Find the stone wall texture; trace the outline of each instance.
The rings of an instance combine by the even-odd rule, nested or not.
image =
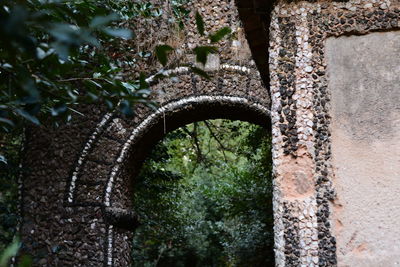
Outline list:
[[[253,7],[266,7],[256,11],[264,14],[263,30],[270,40],[257,40],[269,44],[269,77],[261,77],[251,57],[257,44],[251,43],[249,49],[234,0],[202,0],[192,2],[191,8],[200,12],[205,17],[207,33],[229,25],[234,31],[232,38],[223,40],[219,54],[211,56],[206,69],[212,76],[211,80],[202,79],[185,67],[169,66],[160,74],[177,78],[159,81],[152,75],[148,79],[152,86],[152,99],[158,103],[157,111],[137,104],[135,118],[127,118],[116,112],[108,112],[100,106],[84,106],[79,109],[88,116],[74,118],[73,123],[54,129],[44,127],[28,129],[25,165],[31,170],[24,178],[22,235],[26,251],[35,256],[35,266],[128,266],[130,262],[130,240],[137,221],[130,207],[134,177],[151,146],[169,131],[193,121],[216,118],[240,119],[266,126],[272,131],[274,175],[274,210],[275,254],[277,266],[395,266],[399,253],[398,193],[399,163],[399,122],[398,65],[400,3],[388,0],[310,1],[254,1]],[[193,16],[182,33],[165,23],[169,11],[167,1],[152,1],[164,7],[165,16],[155,21],[138,21],[137,37],[148,47],[152,47],[150,36],[179,48],[174,57],[179,63],[194,63],[189,51],[197,44],[207,44],[206,40],[196,33]],[[161,67],[155,63],[141,62],[134,68],[127,67],[124,75],[133,75],[143,70],[155,74]],[[246,2],[237,0],[242,20],[246,15]],[[134,52],[134,44],[126,43],[128,54]],[[251,42],[258,39],[248,35]],[[262,80],[271,82],[264,86]]]
[[[328,87],[332,94],[332,157],[335,175],[334,180],[337,196],[334,207],[333,220],[334,231],[337,238],[338,261],[343,266],[398,266],[400,262],[400,201],[398,197],[400,193],[400,126],[400,56],[400,32],[396,31],[370,33],[362,36],[347,36],[329,39],[327,45],[329,83]]]
[[[270,103],[269,92],[263,84],[248,47],[234,1],[226,0],[218,1],[204,0],[192,2],[189,7],[192,12],[184,30],[180,31],[167,20],[172,13],[167,1],[152,1],[163,9],[164,16],[156,19],[135,21],[136,40],[149,52],[161,41],[177,48],[171,59],[172,65],[164,68],[151,58],[132,67],[127,66],[122,75],[136,77],[140,70],[150,74],[146,80],[151,84],[151,98],[159,105],[156,110],[144,105],[135,105],[135,117],[129,119],[118,112],[110,112],[98,105],[82,106],[78,110],[86,116],[76,116],[71,123],[55,129],[47,127],[36,127],[28,130],[24,165],[30,170],[24,177],[22,235],[25,252],[34,255],[34,266],[129,266],[131,262],[130,255],[131,238],[137,222],[134,212],[131,208],[134,186],[133,179],[146,155],[153,145],[168,132],[193,121],[217,118],[222,118],[243,120],[270,127],[269,107]],[[233,30],[232,36],[219,44],[220,53],[210,56],[205,69],[211,76],[210,81],[192,73],[189,67],[176,67],[176,64],[196,64],[191,50],[197,45],[208,45],[208,41],[197,33],[194,17],[196,9],[204,16],[207,33],[213,32],[227,25]],[[121,58],[138,51],[134,43],[127,41],[124,45],[126,52]],[[155,74],[164,75],[166,79],[156,79]]]
[[[399,166],[398,154],[394,148],[398,143],[399,98],[398,89],[398,39],[399,1],[369,1],[351,0],[347,1],[277,1],[272,14],[270,32],[270,65],[272,105],[271,109],[274,150],[275,180],[275,237],[277,266],[396,266],[399,250],[397,232],[398,224],[395,219],[399,205],[396,196],[398,192]]]

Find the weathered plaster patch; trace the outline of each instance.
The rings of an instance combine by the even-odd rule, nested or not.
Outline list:
[[[354,249],[353,249],[352,253],[361,257],[365,257],[364,256],[363,254],[368,253],[366,254],[370,253],[368,248],[368,244],[366,243],[362,243],[359,245]]]
[[[400,199],[396,196],[400,196],[400,131],[400,74],[399,44],[400,32],[386,32],[382,33],[372,33],[362,36],[353,36],[327,39],[327,48],[329,79],[329,88],[332,93],[332,135],[333,161],[335,176],[334,180],[337,193],[334,209],[335,234],[337,238],[338,262],[340,266],[398,266],[400,255]]]
[[[313,161],[311,156],[307,152],[304,148],[299,148],[297,152],[298,156],[295,158],[290,155],[283,156],[282,161],[279,172],[282,180],[281,180],[280,184],[283,198],[287,200],[299,200],[304,199],[313,195],[315,191],[313,175]]]

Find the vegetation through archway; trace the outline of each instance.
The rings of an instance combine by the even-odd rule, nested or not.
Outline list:
[[[142,224],[135,232],[134,237],[132,254],[135,266],[274,266],[273,243],[272,181],[271,137],[269,133],[262,127],[242,121],[218,120],[191,123],[168,134],[157,144],[148,157],[135,181],[134,208]]]

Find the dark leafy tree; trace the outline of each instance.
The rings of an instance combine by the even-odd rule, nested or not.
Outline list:
[[[141,218],[142,224],[135,233],[133,255],[136,266],[274,266],[273,245],[273,231],[271,169],[271,143],[269,134],[261,127],[238,121],[215,120],[195,123],[179,129],[167,135],[165,139],[157,145],[145,163],[140,174],[136,179],[136,192],[133,200],[135,208]]]

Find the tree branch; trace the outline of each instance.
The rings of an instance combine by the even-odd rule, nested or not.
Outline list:
[[[75,78],[73,78],[63,79],[57,80],[57,82],[68,82],[72,81],[87,80],[105,80],[104,78],[100,78],[84,77],[81,78],[79,77]]]
[[[220,147],[222,151],[222,153],[224,157],[225,162],[227,163],[227,160],[228,162],[225,152],[226,149],[228,151],[216,135],[211,128],[211,127],[207,121],[204,121],[204,122],[206,126],[210,132],[211,136],[216,140]]]
[[[194,122],[194,128],[192,134],[193,134],[192,137],[193,137],[197,152],[197,160],[199,163],[204,161],[204,157],[202,152],[201,150],[200,143],[198,138],[197,129],[198,125],[197,122]]]
[[[197,135],[197,125],[198,124],[194,123],[194,128],[193,132],[191,132],[185,127],[183,127],[184,132],[190,136],[191,138],[191,142],[196,153],[197,158],[196,161],[198,163],[203,162],[204,158],[203,154],[200,147],[199,141]]]

